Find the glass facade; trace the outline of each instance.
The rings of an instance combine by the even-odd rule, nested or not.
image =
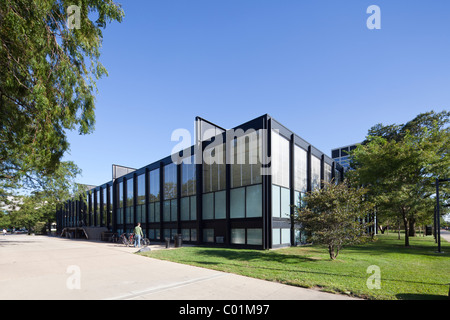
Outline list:
[[[321,164],[321,160],[315,156],[313,154],[311,157],[311,188],[312,190],[319,189],[321,184],[320,176]]]
[[[272,155],[271,153],[272,161],[272,206],[271,210],[273,219],[290,219],[291,209],[290,186],[290,171],[291,167],[290,158],[290,141],[283,137],[276,131],[272,129]],[[274,240],[279,236],[276,234],[272,234],[273,245],[277,245],[282,244]],[[275,228],[271,231],[276,233],[277,228]],[[293,166],[295,170],[296,161]]]
[[[177,164],[172,163],[164,166],[164,190],[163,197],[164,195],[163,210],[163,222],[177,221],[177,199],[176,201],[177,195]]]
[[[324,181],[330,183],[332,179],[332,166],[326,163],[324,163]]]
[[[196,165],[194,160],[194,156],[190,156],[188,163],[182,162],[181,167],[181,188],[180,211],[180,217],[181,221],[187,221],[196,220],[197,216],[196,200],[196,190],[197,178]]]
[[[123,225],[124,221],[124,199],[123,194],[124,196],[123,182],[121,182],[116,185],[117,187],[117,201],[116,220],[116,224],[118,224]]]
[[[226,188],[226,163],[225,144],[220,144],[220,145],[206,149],[204,154],[203,165],[203,193],[213,192],[215,191],[222,190]]]
[[[149,172],[149,188],[148,192],[149,202],[148,206],[149,218],[149,222],[152,223],[156,222],[160,222],[160,169],[156,169]]]
[[[272,152],[271,156],[272,164],[271,162],[272,174],[272,183],[286,188],[290,187],[289,183],[290,161],[290,154],[289,141],[274,130],[272,130]]]
[[[128,224],[134,224],[134,180],[135,179],[131,178],[127,180],[126,181],[127,192],[126,197],[126,206],[125,223]]]
[[[202,220],[211,220],[226,219],[226,192],[224,191],[226,187],[226,145],[223,143],[215,146],[208,146],[205,150],[203,162],[203,184],[202,207]]]
[[[186,161],[176,164],[168,157],[136,170],[128,168],[124,174],[103,185],[89,189],[82,200],[72,199],[57,209],[57,225],[61,228],[80,225],[94,227],[105,227],[119,234],[132,231],[136,223],[140,221],[145,235],[152,241],[164,240],[180,233],[184,241],[201,244],[243,247],[269,248],[306,243],[306,236],[299,225],[293,224],[291,217],[293,206],[303,207],[306,192],[322,187],[321,177],[327,182],[342,175],[342,167],[334,164],[332,160],[267,115],[244,124],[240,135],[235,132],[230,141],[225,141],[216,136],[202,142],[202,162],[195,164],[193,155]],[[221,137],[226,138],[229,134],[220,128]],[[269,173],[262,168],[271,168]]]
[[[298,191],[305,193],[307,190],[307,151],[296,145],[294,146],[295,153],[295,190]]]
[[[252,131],[245,135],[235,138],[232,143],[233,147],[230,153],[232,153],[231,166],[231,188],[235,188],[248,185],[257,184],[262,183],[261,172],[261,164],[259,160],[259,143],[260,135],[259,131]]]
[[[196,166],[194,162],[194,156],[191,156],[189,162],[191,162],[187,164],[183,162],[181,165],[181,179],[182,177],[181,185],[182,183],[181,190],[181,197],[189,196],[197,194],[196,193]]]
[[[108,226],[108,211],[107,194],[108,188],[106,187],[105,186],[102,190],[102,201],[101,205],[102,211],[102,226]]]
[[[146,214],[145,205],[146,201],[145,194],[145,174],[140,174],[142,175],[137,176],[137,183],[136,198],[137,196],[136,203],[136,223],[140,222],[142,225],[142,223],[146,223]]]

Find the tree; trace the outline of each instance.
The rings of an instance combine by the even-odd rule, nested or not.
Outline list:
[[[70,148],[64,131],[78,129],[80,134],[87,134],[93,131],[95,120],[95,103],[96,81],[107,74],[105,67],[99,62],[102,32],[108,22],[115,21],[121,22],[124,15],[123,10],[111,0],[2,0],[0,6],[0,194],[6,194],[6,190],[16,187],[20,180],[32,181],[55,172],[64,154]],[[67,22],[69,5],[79,9],[79,28],[69,28]],[[94,15],[98,19],[94,21],[89,20]]]
[[[331,260],[335,260],[343,246],[362,243],[368,240],[371,236],[366,232],[371,225],[366,219],[373,208],[373,203],[367,201],[365,196],[368,191],[364,188],[357,188],[349,186],[344,182],[340,184],[326,183],[324,188],[316,190],[306,195],[306,207],[302,208],[296,207],[295,221],[301,224],[303,229],[311,234],[311,240],[315,243],[327,245]]]
[[[369,135],[364,143],[351,152],[351,165],[355,170],[348,172],[348,177],[355,185],[362,185],[370,189],[370,195],[380,209],[379,213],[388,216],[394,220],[398,219],[402,221],[405,231],[405,246],[409,246],[410,229],[414,229],[416,221],[427,221],[427,215],[432,218],[433,198],[435,191],[434,182],[437,177],[441,178],[450,175],[450,131],[446,126],[449,122],[449,112],[436,113],[432,112],[421,114],[404,125],[393,125],[385,127],[379,124],[368,131],[376,136]],[[448,187],[443,193],[448,197]]]
[[[80,171],[76,165],[72,162],[61,162],[55,172],[51,175],[43,177],[41,183],[40,188],[34,190],[30,195],[20,196],[16,197],[15,203],[17,204],[18,210],[9,212],[11,225],[18,227],[26,227],[30,232],[34,231],[35,227],[38,223],[50,226],[55,220],[55,214],[57,205],[71,198],[76,194],[80,194],[79,186],[74,181]]]
[[[11,223],[10,217],[9,213],[2,211],[0,211],[0,229],[6,228],[5,229],[10,227]]]
[[[8,215],[10,215],[11,225],[17,228],[25,227],[29,233],[33,233],[36,225],[42,218],[42,211],[41,209],[43,205],[38,196],[34,195],[27,195],[25,196],[20,196],[16,199],[19,201],[19,208],[17,211],[13,211]]]

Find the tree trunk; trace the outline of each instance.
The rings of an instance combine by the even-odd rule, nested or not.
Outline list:
[[[335,257],[334,247],[333,245],[329,245],[328,247],[330,258],[333,260],[335,260],[336,256]]]
[[[414,237],[416,236],[415,223],[415,218],[410,218],[409,221],[409,236]]]
[[[405,216],[403,219],[403,223],[405,226],[405,247],[409,247],[409,237],[408,218],[407,220]]]
[[[407,216],[404,208],[402,208],[402,212],[403,220],[405,231],[405,247],[409,247],[409,226]]]

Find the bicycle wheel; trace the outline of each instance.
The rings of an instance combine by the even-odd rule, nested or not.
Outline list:
[[[134,236],[130,236],[129,241],[128,247],[129,246],[134,246],[134,242],[135,242]]]
[[[126,236],[124,235],[121,236],[122,243],[126,246],[130,245],[129,244],[129,242]]]
[[[150,242],[148,238],[144,238],[142,239],[141,240],[141,245],[146,246],[150,245]]]

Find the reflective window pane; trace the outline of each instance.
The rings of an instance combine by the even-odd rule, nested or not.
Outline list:
[[[262,186],[259,184],[252,186],[248,186],[246,189],[246,216],[247,218],[254,217],[261,217],[262,215]]]
[[[215,192],[215,206],[214,204],[215,210],[215,219],[225,219],[226,217],[226,191],[221,191],[219,192]]]
[[[181,221],[188,221],[190,218],[190,204],[189,197],[182,197],[180,201],[180,217]]]
[[[291,230],[286,228],[282,228],[284,229],[281,229],[281,238],[282,244],[290,244],[290,232]]]
[[[226,188],[226,159],[225,148],[225,144],[221,144],[210,148],[206,147],[205,149],[203,163],[203,192],[205,193],[215,191],[222,190]]]
[[[118,201],[118,207],[121,208],[124,206],[123,199],[123,182],[120,182],[117,187]]]
[[[312,161],[311,162],[311,186],[312,190],[314,190],[320,188],[320,172],[321,160],[313,155],[311,157]]]
[[[159,201],[160,199],[160,178],[159,169],[155,169],[155,170],[150,171],[149,175],[150,177],[150,181],[149,200],[150,202]]]
[[[196,196],[191,196],[190,199],[190,219],[192,220],[196,220],[197,218],[197,202]]]
[[[281,244],[281,229],[277,228],[273,228],[272,231],[272,243],[273,245],[277,245]]]
[[[290,155],[289,148],[289,141],[285,138],[281,136],[274,130],[272,130],[272,146],[271,162],[272,174],[272,183],[289,188]]]
[[[329,183],[330,181],[331,183],[332,175],[332,166],[326,163],[324,163],[324,181]]]
[[[214,229],[203,229],[203,240],[204,242],[213,243],[214,241]]]
[[[290,203],[290,190],[285,188],[281,188],[281,218],[290,218],[290,208],[291,210]]]
[[[281,217],[281,200],[280,187],[275,185],[273,185],[272,188],[272,216],[275,217]]]
[[[127,185],[127,207],[129,207],[133,206],[134,187],[133,182],[133,178],[131,178],[126,181]]]
[[[142,174],[137,177],[137,205],[145,204],[145,174]]]
[[[194,155],[189,158],[190,160],[190,164],[185,164],[187,163],[182,162],[181,167],[181,180],[182,178],[181,185],[181,196],[187,196],[192,195],[196,193],[196,167],[194,159]]]
[[[203,199],[202,197],[203,205],[203,219],[206,220],[210,219],[214,219],[214,193],[206,193],[208,194],[203,194]]]
[[[262,245],[262,229],[258,228],[259,229],[247,229],[247,244],[250,245]]]
[[[163,204],[163,221],[167,222],[170,221],[171,212],[170,209],[170,200],[165,200]]]
[[[245,229],[238,229],[234,228],[236,229],[231,229],[231,243],[236,244],[245,244]]]
[[[171,164],[164,166],[164,199],[172,199],[177,197],[177,168],[176,164],[172,163]]]
[[[307,151],[306,151],[298,146],[294,146],[295,154],[295,190],[303,192],[307,192]]]
[[[230,192],[230,217],[233,218],[244,218],[245,216],[245,187],[241,188],[233,189]]]
[[[171,221],[177,221],[177,200],[175,199],[170,201],[171,205]]]

